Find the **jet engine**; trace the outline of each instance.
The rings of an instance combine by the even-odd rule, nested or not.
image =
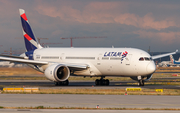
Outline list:
[[[47,78],[52,81],[57,82],[61,82],[67,80],[69,78],[70,74],[69,68],[67,66],[60,64],[52,64],[54,65],[49,65],[51,66],[47,67],[44,73]]]

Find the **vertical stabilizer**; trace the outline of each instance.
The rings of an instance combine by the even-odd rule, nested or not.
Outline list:
[[[174,63],[174,59],[172,55],[170,55],[170,60],[172,63],[173,65]]]
[[[25,10],[21,9],[19,9],[20,15],[22,26],[23,33],[25,44],[26,50],[29,51],[33,51],[33,50],[42,48],[42,47],[38,42],[34,35],[29,23],[25,13]]]

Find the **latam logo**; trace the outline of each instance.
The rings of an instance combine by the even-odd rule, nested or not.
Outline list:
[[[104,57],[121,57],[121,64],[122,62],[127,55],[129,53],[126,51],[124,52],[105,52]]]
[[[127,56],[128,52],[126,51],[124,52],[105,52],[104,57],[122,57],[123,58]]]

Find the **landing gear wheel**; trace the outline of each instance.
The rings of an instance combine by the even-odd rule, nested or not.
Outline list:
[[[139,85],[140,86],[144,86],[144,81],[143,80],[139,80],[138,86]]]
[[[95,85],[98,85],[96,86],[100,85],[100,80],[96,79],[95,81]]]
[[[68,86],[69,85],[69,81],[67,79],[65,82],[64,80],[64,85]]]
[[[55,86],[58,86],[58,82],[54,82]]]
[[[66,81],[58,82],[54,82],[55,86],[68,86],[69,85],[69,81],[67,79]]]
[[[105,85],[108,86],[109,84],[109,80],[107,78],[105,81]]]
[[[96,79],[95,81],[95,85],[99,86],[97,85],[101,86],[104,85],[108,86],[109,84],[109,80],[107,78],[106,80],[102,79],[98,80],[100,79]]]

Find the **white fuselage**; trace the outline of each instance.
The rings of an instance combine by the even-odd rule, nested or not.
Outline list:
[[[140,76],[146,76],[151,74],[155,71],[156,67],[154,61],[150,60],[151,56],[146,52],[142,50],[138,49],[130,48],[43,48],[41,49],[36,49],[33,54],[34,61],[35,60],[42,61],[46,61],[62,63],[72,63],[85,64],[90,65],[88,66],[91,67],[86,70],[80,71],[76,71],[73,75],[82,76],[121,76],[125,77]],[[150,59],[148,60],[138,60],[141,58],[148,58]],[[126,50],[126,54],[127,55],[123,56],[123,52],[124,54]]]

